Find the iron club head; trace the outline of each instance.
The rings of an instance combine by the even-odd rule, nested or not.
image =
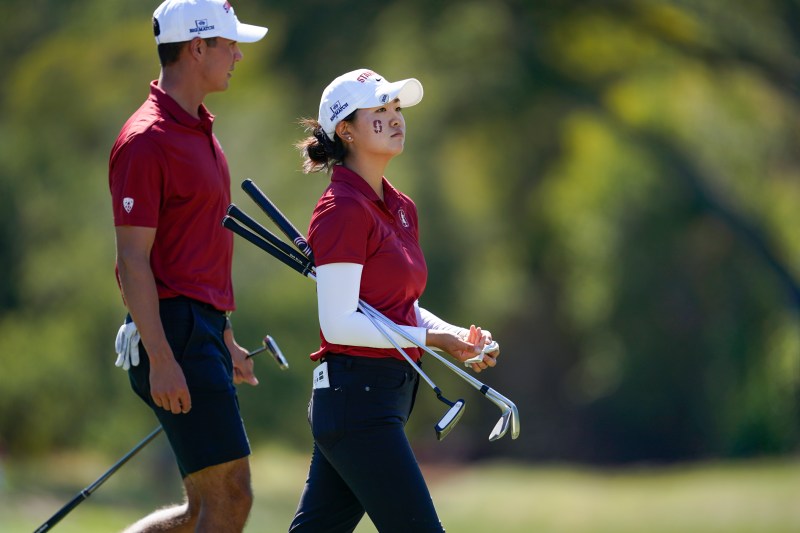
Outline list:
[[[489,441],[495,441],[503,437],[506,433],[511,425],[511,421],[512,413],[511,409],[507,407],[507,408],[503,410],[501,417],[496,424],[491,432],[489,437]]]
[[[492,389],[488,388],[484,393],[487,398],[500,408],[502,412],[501,417],[498,421],[490,434],[489,439],[491,441],[497,440],[505,435],[509,428],[511,429],[512,440],[518,437],[520,429],[519,414],[516,405],[512,402]]]

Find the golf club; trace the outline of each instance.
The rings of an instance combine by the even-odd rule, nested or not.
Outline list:
[[[264,351],[269,351],[275,360],[281,370],[286,370],[289,368],[289,364],[277,344],[271,336],[267,335],[262,339],[262,346],[248,353],[247,359]]]
[[[71,500],[34,531],[34,533],[42,533],[51,529],[76,507],[87,498],[121,467],[162,432],[163,428],[160,425],[122,457],[108,470],[96,480],[81,491]],[[252,357],[266,350],[272,352],[281,369],[288,369],[288,363],[272,338],[268,335],[263,338],[262,347],[249,352],[247,358]]]
[[[419,344],[401,328],[365,302],[359,299],[359,306],[362,311],[368,313],[394,331],[430,354],[463,379],[501,409],[501,417],[490,434],[489,440],[493,441],[503,437],[510,427],[513,440],[519,436],[520,422],[518,410],[514,403],[493,389],[487,386],[423,344]],[[294,254],[283,254],[282,250],[249,231],[228,215],[223,220],[223,225],[259,247],[305,276],[315,280],[313,263],[307,258],[299,258]],[[301,243],[296,246],[302,252],[305,248],[309,248],[306,240],[265,195],[251,180],[244,180],[242,187],[279,227],[293,243]],[[260,226],[259,233],[272,233],[243,212],[239,208],[233,214],[245,217],[248,225]],[[497,347],[490,344],[484,351],[491,351]]]

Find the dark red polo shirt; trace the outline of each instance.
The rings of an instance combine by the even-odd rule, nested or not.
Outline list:
[[[427,279],[427,268],[419,242],[419,232],[416,206],[410,198],[397,190],[384,178],[384,201],[380,200],[373,190],[360,176],[343,166],[339,165],[334,168],[330,184],[315,207],[309,227],[308,238],[318,266],[343,262],[363,265],[360,293],[360,298],[400,325],[417,326],[413,304],[423,293]],[[371,357],[403,357],[394,349],[381,349],[357,346],[345,346],[328,343],[320,331],[321,349],[310,357],[315,360],[330,352]],[[416,361],[421,355],[421,349],[409,347],[405,351]]]
[[[235,306],[231,277],[233,235],[220,224],[230,201],[230,178],[228,165],[222,149],[212,132],[213,116],[201,105],[199,119],[191,116],[153,81],[149,97],[124,125],[111,151],[109,170],[109,178],[115,226],[137,226],[157,229],[151,253],[151,265],[156,281],[159,299],[182,295],[208,303],[221,310],[233,310]]]

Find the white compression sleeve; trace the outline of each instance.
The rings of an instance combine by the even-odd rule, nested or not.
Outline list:
[[[326,341],[336,344],[380,348],[394,348],[387,338],[371,323],[368,317],[357,311],[360,283],[363,266],[355,263],[335,263],[316,267],[319,324]],[[424,327],[400,326],[421,344],[425,344],[427,331]],[[416,345],[384,327],[401,348],[412,347]]]
[[[469,330],[448,323],[424,308],[421,308],[417,300],[414,305],[417,318],[417,325],[426,329],[439,330],[446,331],[465,338],[469,334]]]

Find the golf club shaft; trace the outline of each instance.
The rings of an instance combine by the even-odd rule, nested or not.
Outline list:
[[[81,491],[69,502],[38,528],[33,533],[41,533],[49,530],[60,521],[79,504],[86,499],[100,486],[123,465],[134,456],[151,441],[163,430],[160,425],[120,459],[107,471],[90,485],[85,488]]]
[[[384,336],[395,348],[403,357],[431,387],[438,395],[441,395],[441,391],[431,379],[427,375],[413,360],[405,351],[379,323],[378,319],[371,314],[362,309],[362,312],[370,321]]]

